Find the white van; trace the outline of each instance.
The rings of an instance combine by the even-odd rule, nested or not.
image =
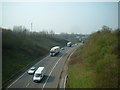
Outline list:
[[[36,82],[41,81],[42,77],[43,78],[45,74],[45,68],[43,67],[39,67],[34,74],[33,78],[34,79],[32,80]]]

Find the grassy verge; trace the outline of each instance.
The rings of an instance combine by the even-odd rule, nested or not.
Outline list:
[[[68,71],[68,75],[69,79],[68,88],[115,88],[119,87],[119,82],[118,84],[119,78],[119,71],[120,69],[118,65],[118,61],[119,59],[118,54],[120,53],[118,50],[118,35],[120,31],[119,30],[111,31],[108,29],[109,30],[105,30],[99,31],[90,35],[90,36],[87,40],[83,46],[79,47],[79,49],[71,56],[70,61],[68,67],[69,67]]]

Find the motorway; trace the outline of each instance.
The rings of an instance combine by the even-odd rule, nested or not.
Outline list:
[[[26,70],[26,72],[25,72],[19,77],[10,84],[7,88],[43,88],[41,89],[48,88],[57,88],[59,83],[60,75],[62,71],[62,69],[68,57],[79,45],[77,45],[73,47],[64,47],[65,50],[61,50],[59,54],[53,57],[52,57],[49,55],[36,63],[34,66],[38,68],[38,67],[43,66],[41,67],[45,67],[46,72],[44,78],[40,81],[42,82],[37,83],[33,82],[32,77],[33,79],[33,75],[29,75]]]

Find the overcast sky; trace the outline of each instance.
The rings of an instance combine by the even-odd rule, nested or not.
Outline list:
[[[2,21],[0,25],[3,27],[12,29],[14,25],[20,25],[24,26],[29,29],[30,29],[30,24],[33,23],[33,31],[40,31],[45,30],[49,31],[52,30],[56,32],[54,33],[59,33],[63,32],[72,33],[72,32],[77,33],[89,34],[98,30],[101,29],[102,26],[105,25],[109,26],[111,28],[116,29],[118,26],[118,3],[116,2],[4,2],[0,3],[0,10],[2,10],[2,18],[1,16],[0,19]],[[2,6],[2,9],[1,8]]]

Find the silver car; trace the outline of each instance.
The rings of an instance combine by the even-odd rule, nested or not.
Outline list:
[[[36,70],[36,67],[32,67],[28,70],[28,74],[34,74]]]

